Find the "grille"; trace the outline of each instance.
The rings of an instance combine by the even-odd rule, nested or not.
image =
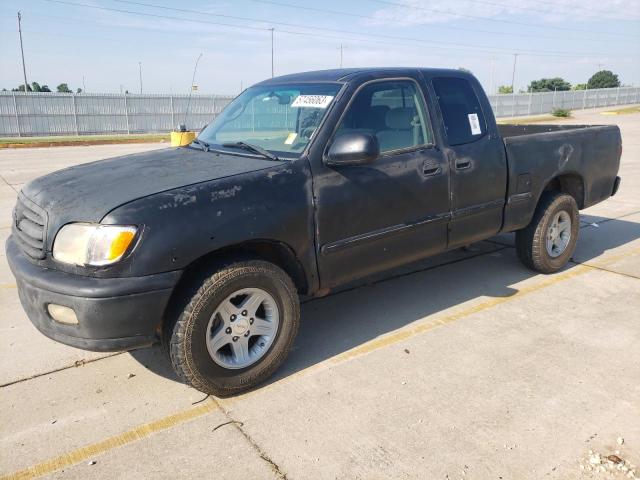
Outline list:
[[[13,214],[13,219],[12,232],[17,243],[25,254],[34,259],[41,259],[45,257],[44,242],[45,244],[46,221],[47,217],[45,211],[30,201],[20,194]]]

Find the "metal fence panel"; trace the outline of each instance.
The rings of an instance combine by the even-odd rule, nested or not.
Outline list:
[[[579,90],[533,93],[489,95],[489,99],[493,110],[496,117],[513,117],[525,115],[547,114],[558,108],[573,110],[640,103],[640,87],[620,87],[616,88],[587,90]]]
[[[181,123],[194,130],[198,130],[216,117],[234,97],[230,96],[196,94],[191,96],[187,95],[141,94],[85,94],[0,92],[0,137],[60,135],[159,133],[168,132]],[[640,87],[620,87],[608,89],[496,95],[490,95],[489,99],[496,117],[510,117],[551,113],[556,108],[571,110],[640,103]]]

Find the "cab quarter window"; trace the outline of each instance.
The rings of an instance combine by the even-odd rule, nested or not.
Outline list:
[[[410,81],[387,81],[367,84],[356,94],[337,131],[337,135],[356,131],[368,133],[377,137],[380,145],[380,151],[385,152],[419,146],[432,143],[431,130],[422,97],[416,85]]]
[[[448,143],[453,146],[472,142],[482,137],[486,132],[486,123],[477,97],[471,85],[466,79],[451,77],[433,78],[433,84],[442,115]]]

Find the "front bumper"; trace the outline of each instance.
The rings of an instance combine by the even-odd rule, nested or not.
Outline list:
[[[15,243],[12,236],[6,241],[6,252],[9,265],[16,279],[20,301],[30,320],[38,330],[48,337],[62,343],[86,350],[99,351],[117,351],[150,344],[157,338],[156,329],[160,325],[165,308],[182,272],[176,271],[140,277],[103,278],[87,277],[41,267],[31,262]],[[49,304],[63,305],[74,310],[78,319],[78,324],[71,325],[57,322],[49,314],[47,308]]]

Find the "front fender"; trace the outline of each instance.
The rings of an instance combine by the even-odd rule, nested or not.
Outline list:
[[[303,158],[292,162],[280,163],[272,168],[183,187],[152,195],[121,206],[107,215],[101,222],[107,224],[135,224],[143,227],[141,236],[133,252],[122,261],[121,269],[131,276],[144,275],[185,268],[198,259],[214,251],[258,239],[266,239],[287,244],[292,248],[310,280],[318,279],[315,259],[311,177],[308,161]]]

